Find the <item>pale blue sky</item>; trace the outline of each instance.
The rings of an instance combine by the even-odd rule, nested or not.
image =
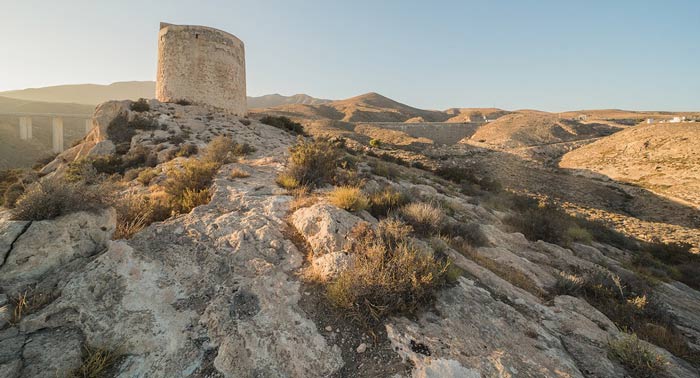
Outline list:
[[[441,109],[451,107],[492,106],[509,109],[532,108],[550,111],[587,108],[611,108],[677,110],[700,110],[700,0],[632,1],[377,1],[264,1],[216,1],[74,0],[58,1],[0,0],[0,90],[73,83],[106,83],[131,80],[155,80],[158,22],[205,25],[223,29],[241,38],[246,44],[248,95],[306,93],[316,97],[339,99],[374,91],[417,107]]]

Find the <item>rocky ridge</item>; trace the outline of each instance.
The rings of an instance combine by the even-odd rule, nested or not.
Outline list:
[[[450,221],[475,223],[486,240],[468,256],[449,245],[441,247],[460,272],[454,283],[438,290],[434,303],[412,316],[394,316],[384,320],[382,334],[351,345],[343,341],[358,327],[348,319],[331,317],[320,323],[328,305],[321,297],[310,307],[304,297],[324,295],[302,281],[301,270],[310,264],[324,267],[331,276],[346,266],[345,244],[354,225],[363,221],[373,226],[379,221],[365,211],[354,214],[327,203],[322,194],[315,204],[294,208],[294,197],[274,183],[296,138],[283,131],[253,120],[239,119],[202,107],[151,102],[148,114],[162,126],[155,130],[137,130],[128,147],[148,146],[158,150],[158,168],[187,159],[171,155],[178,147],[167,138],[187,131],[185,141],[202,147],[219,134],[253,146],[257,151],[235,163],[223,165],[213,179],[211,201],[189,212],[146,227],[128,240],[109,240],[116,226],[113,211],[71,213],[52,220],[26,222],[10,220],[9,211],[0,212],[0,375],[10,377],[42,377],[47,372],[65,374],[80,365],[85,345],[116,351],[119,357],[107,375],[119,377],[289,377],[376,376],[380,366],[389,366],[382,376],[443,377],[627,377],[628,370],[608,353],[608,343],[625,335],[612,321],[580,297],[553,294],[563,272],[598,270],[620,275],[632,274],[625,268],[626,252],[603,244],[560,246],[540,241],[528,241],[522,234],[509,232],[502,222],[506,214],[477,204],[425,171],[408,168],[396,179],[374,175],[367,164],[359,163],[359,170],[368,176],[365,188],[391,186],[423,201],[444,204]],[[95,128],[82,143],[65,152],[41,171],[47,177],[64,174],[70,162],[84,157],[110,155],[120,146],[109,139],[109,126],[119,115],[132,119],[141,115],[129,110],[130,102],[109,102],[98,106],[94,120]],[[658,283],[658,298],[673,315],[695,351],[700,350],[700,293],[679,282]],[[641,342],[666,360],[664,370],[672,377],[697,377],[699,368],[657,346]],[[18,295],[28,292],[44,295],[42,303],[20,319],[12,318]],[[534,286],[527,290],[482,261],[492,261],[526,277]],[[249,177],[231,178],[232,170],[243,170]],[[147,190],[133,180],[127,190]],[[417,240],[429,247],[430,240]],[[354,371],[343,369],[352,363]]]

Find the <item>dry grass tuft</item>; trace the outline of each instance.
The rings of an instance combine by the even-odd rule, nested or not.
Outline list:
[[[423,235],[429,235],[437,233],[442,227],[445,220],[445,215],[442,209],[431,204],[420,202],[413,202],[401,208],[400,213],[402,219],[412,226],[417,233]]]
[[[389,186],[380,191],[369,194],[369,212],[376,217],[386,217],[391,212],[396,210],[410,202],[410,198],[406,193],[396,190],[392,187]]]
[[[327,294],[330,301],[336,306],[346,310],[362,321],[375,322],[391,314],[412,312],[431,299],[436,289],[444,283],[448,264],[436,258],[433,254],[421,251],[412,245],[407,236],[411,227],[395,220],[382,220],[376,232],[362,222],[354,231],[353,240],[350,250],[354,260],[352,264],[327,286]]]
[[[239,168],[234,168],[229,176],[231,179],[242,178],[246,178],[250,176],[250,174],[244,170]]]
[[[629,334],[619,339],[609,341],[608,347],[609,351],[609,356],[619,361],[633,377],[640,378],[652,378],[662,376],[664,367],[667,363],[663,357],[650,349],[639,340],[635,334]]]
[[[367,208],[369,204],[369,201],[367,197],[360,188],[345,186],[343,187],[337,187],[328,194],[330,203],[340,208],[353,212],[358,212]]]
[[[104,377],[106,372],[117,362],[121,354],[120,352],[106,349],[84,346],[83,349],[84,349],[81,366],[70,372],[66,377],[75,378],[99,378]]]

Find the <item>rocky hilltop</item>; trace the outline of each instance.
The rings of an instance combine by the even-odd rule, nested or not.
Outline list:
[[[468,179],[487,189],[488,181],[467,171],[404,166],[379,159],[366,148],[339,138],[309,138],[289,120],[237,118],[204,107],[162,103],[121,101],[101,104],[94,113],[94,129],[84,140],[12,187],[0,220],[0,377],[87,376],[85,372],[117,377],[601,377],[652,376],[697,377],[700,364],[700,297],[695,258],[678,246],[672,261],[663,257],[670,246],[644,244],[565,217],[544,205],[502,192],[498,198],[473,189]],[[531,229],[527,219],[553,217],[567,229]]]

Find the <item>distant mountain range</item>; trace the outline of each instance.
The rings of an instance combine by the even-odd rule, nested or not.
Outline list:
[[[17,99],[32,101],[60,103],[70,103],[94,105],[111,100],[117,100],[145,98],[153,98],[155,93],[155,81],[131,81],[129,82],[117,82],[109,85],[87,84],[64,85],[0,92],[0,96]],[[278,94],[272,94],[256,97],[248,97],[248,108],[265,108],[290,104],[298,104],[317,105],[331,102],[331,100],[314,98],[305,94],[298,94],[290,96],[285,96]]]

